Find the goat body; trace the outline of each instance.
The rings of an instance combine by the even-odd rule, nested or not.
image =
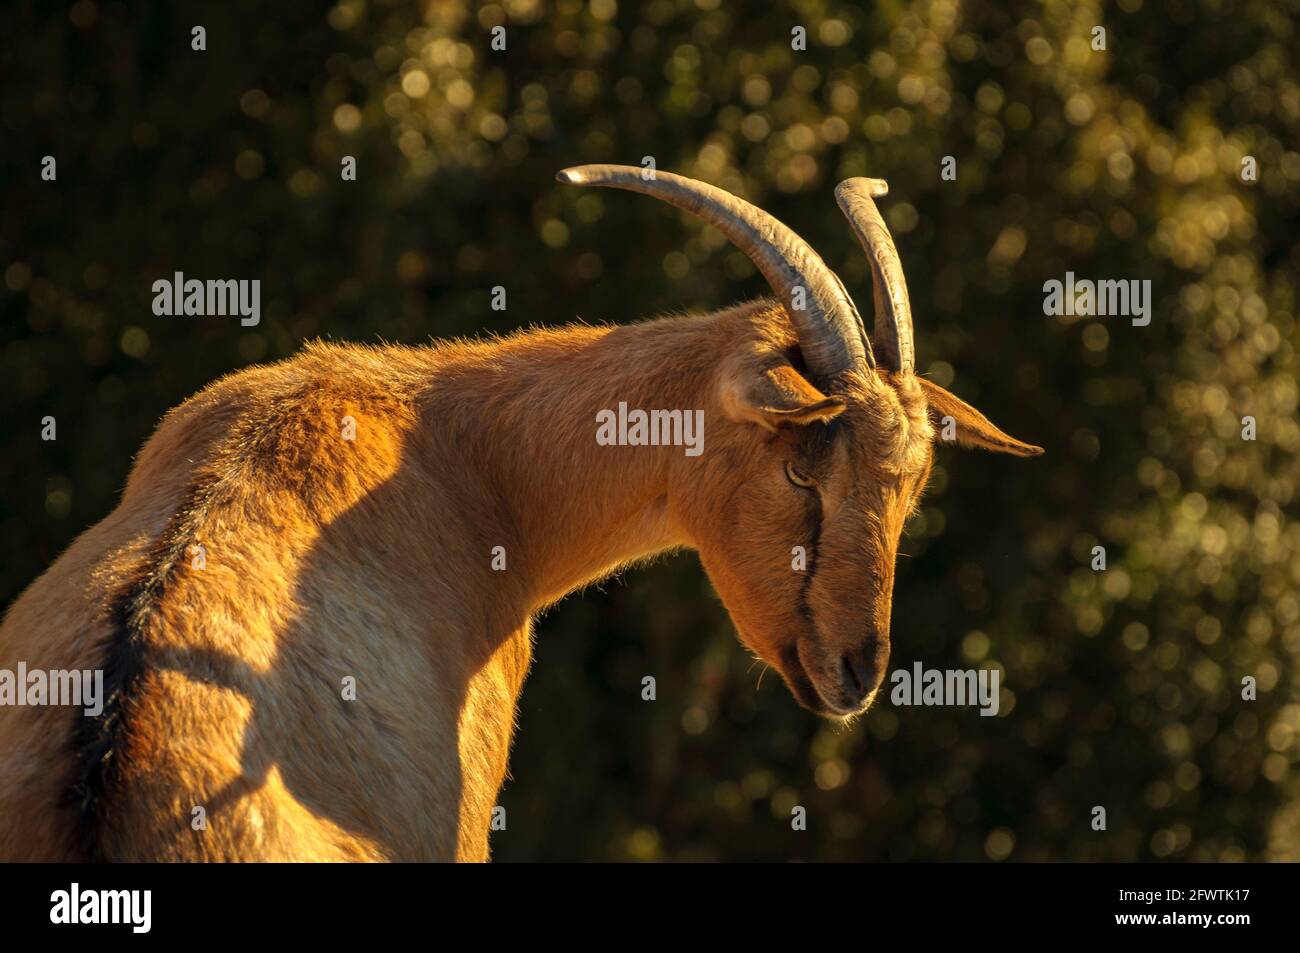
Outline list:
[[[704,466],[674,447],[597,446],[596,413],[629,398],[638,406],[711,408],[708,359],[786,328],[776,307],[750,306],[714,316],[672,319],[619,328],[576,327],[423,349],[312,345],[292,360],[227,376],[170,413],[139,454],[118,509],[80,537],[11,607],[0,630],[0,668],[104,669],[108,696],[99,718],[58,707],[0,708],[0,856],[10,859],[251,860],[486,859],[490,814],[505,773],[517,699],[531,658],[530,619],[540,607],[634,559],[686,542],[666,504],[670,471],[685,479]],[[344,417],[355,419],[355,440],[342,437]],[[504,572],[490,566],[497,546],[504,548]],[[344,700],[349,677],[357,700]]]

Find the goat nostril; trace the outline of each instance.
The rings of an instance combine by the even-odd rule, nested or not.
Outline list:
[[[861,687],[848,656],[841,656],[841,669],[845,684],[860,693]]]
[[[865,667],[860,659],[845,654],[841,659],[841,665],[846,685],[854,690],[855,694],[860,695],[864,694],[867,690],[868,679]]]
[[[843,655],[841,659],[841,669],[846,687],[850,688],[859,697],[865,696],[871,689],[874,681],[870,668],[863,657],[859,655]]]

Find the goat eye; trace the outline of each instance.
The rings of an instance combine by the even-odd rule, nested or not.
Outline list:
[[[794,485],[805,488],[814,488],[816,484],[813,480],[802,474],[794,465],[787,461],[785,464],[785,473],[789,481]]]

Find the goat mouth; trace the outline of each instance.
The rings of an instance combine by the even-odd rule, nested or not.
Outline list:
[[[796,701],[808,711],[823,717],[836,717],[850,714],[830,705],[821,694],[799,655],[797,645],[793,644],[781,651],[780,658],[781,662],[780,671]]]

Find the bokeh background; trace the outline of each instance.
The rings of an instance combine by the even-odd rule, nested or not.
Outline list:
[[[670,310],[716,308],[767,291],[747,260],[699,223],[645,197],[559,188],[553,174],[570,163],[642,161],[717,183],[767,208],[813,242],[863,303],[871,300],[866,264],[830,194],[840,178],[870,174],[890,181],[885,208],[911,283],[921,369],[1048,454],[1033,461],[941,449],[932,490],[907,535],[895,592],[894,667],[1000,667],[1003,716],[983,719],[972,709],[880,708],[847,728],[813,718],[740,647],[694,556],[681,554],[569,599],[542,620],[494,852],[498,859],[1243,860],[1300,859],[1300,574],[1297,280],[1300,107],[1296,0],[764,2],[580,0],[137,3],[26,1],[3,8],[0,414],[0,603],[7,605],[76,535],[112,510],[135,452],[165,411],[223,373],[293,354],[309,338],[407,342],[582,319],[626,322]],[[153,316],[150,285],[173,273],[262,280],[263,322]],[[1152,323],[1044,316],[1042,284],[1071,270],[1081,278],[1150,279],[1155,296]],[[358,181],[340,182],[341,156],[357,157]],[[40,441],[42,416],[58,418],[58,442]],[[508,311],[490,310],[491,286],[508,288]],[[40,158],[57,157],[57,182],[40,181]],[[640,701],[642,676],[657,677],[658,701]],[[808,808],[808,830],[791,831],[792,806]],[[193,25],[207,28],[207,52],[190,49]],[[1091,830],[1092,806],[1107,807],[1108,830]],[[1093,546],[1106,546],[1108,570],[1090,569]],[[1240,699],[1245,675],[1258,679],[1258,701]],[[1258,161],[1258,181],[1241,181],[1244,156]],[[1241,439],[1242,416],[1257,418],[1257,440]],[[506,26],[507,51],[488,46],[496,25]],[[807,29],[807,51],[791,50],[793,27]],[[940,179],[942,157],[956,158],[956,181]],[[1106,27],[1106,51],[1090,48],[1097,25]]]

